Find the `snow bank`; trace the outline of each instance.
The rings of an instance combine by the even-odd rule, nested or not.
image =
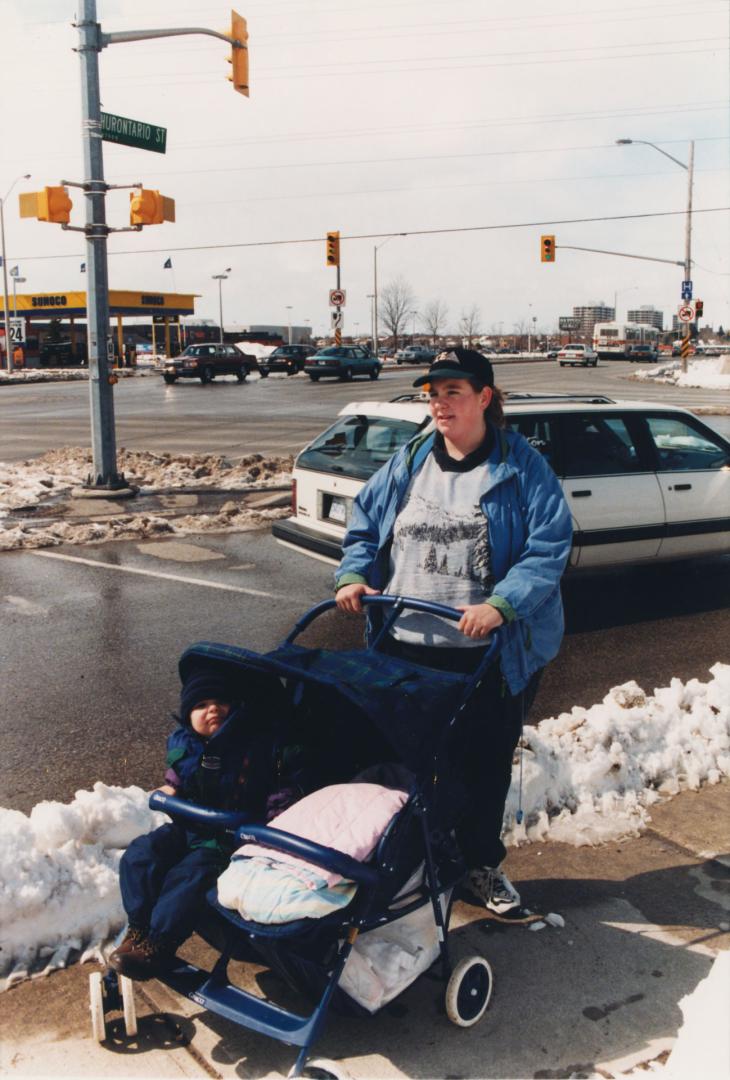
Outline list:
[[[19,463],[0,462],[0,550],[49,546],[64,543],[96,543],[106,540],[142,538],[165,533],[187,534],[191,532],[251,528],[289,511],[277,510],[251,510],[232,499],[213,513],[177,516],[173,519],[162,515],[133,513],[134,504],[126,501],[118,502],[119,512],[109,516],[109,504],[104,502],[103,520],[76,522],[61,520],[20,522],[9,514],[10,510],[33,509],[55,497],[62,498],[85,482],[92,465],[91,451],[79,448],[62,448]],[[204,489],[219,491],[259,490],[289,485],[294,458],[252,454],[233,461],[216,454],[171,455],[121,450],[118,454],[118,467],[130,484],[138,488],[141,494],[168,493],[181,490]]]
[[[716,783],[730,772],[730,665],[717,663],[709,670],[713,678],[705,684],[693,679],[685,684],[675,677],[669,687],[658,689],[649,697],[634,681],[612,689],[601,703],[588,708],[574,706],[571,712],[542,721],[538,727],[526,726],[523,739],[523,804],[527,813],[521,825],[515,821],[519,802],[519,756],[506,809],[507,843],[513,845],[550,838],[576,845],[596,844],[628,835],[637,835],[649,819],[649,807],[663,796],[670,796],[686,789],[697,790],[704,783]]]
[[[660,798],[730,776],[730,665],[717,663],[708,682],[672,680],[671,685],[647,696],[633,681],[613,689],[599,706],[579,708],[525,729],[524,801],[529,816],[521,826],[514,824],[520,768],[516,764],[508,809],[508,844],[554,839],[576,845],[595,844],[638,833],[649,819],[648,808]],[[48,972],[72,959],[93,957],[125,921],[116,877],[122,849],[138,834],[152,829],[165,818],[148,810],[146,794],[136,787],[124,789],[96,783],[92,792],[78,791],[72,803],[41,802],[27,815],[9,809],[0,812],[0,988],[33,972]]]
[[[681,360],[673,360],[654,368],[634,372],[630,377],[635,380],[665,383],[685,388],[723,389],[730,390],[730,374],[727,370],[728,359],[722,356],[711,358],[694,358],[688,362],[686,374],[681,371]]]

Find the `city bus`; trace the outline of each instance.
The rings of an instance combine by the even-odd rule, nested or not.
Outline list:
[[[654,350],[658,350],[659,330],[655,327],[645,324],[613,322],[595,323],[593,334],[593,346],[600,359],[625,358],[630,355],[634,346],[638,345],[651,346]]]

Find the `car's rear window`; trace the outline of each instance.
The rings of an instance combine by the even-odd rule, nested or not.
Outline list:
[[[400,419],[359,415],[351,415],[342,418],[313,442],[311,446],[301,453],[297,461],[298,467],[324,472],[340,473],[356,479],[367,480],[375,472],[420,429],[422,423]]]

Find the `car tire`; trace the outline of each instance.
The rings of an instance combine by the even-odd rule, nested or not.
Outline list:
[[[310,374],[309,377],[311,381],[315,383],[319,381],[320,375]]]
[[[561,368],[565,367],[566,366],[565,362],[561,361],[560,360],[559,364]]]
[[[591,362],[591,366],[595,367],[593,368],[597,367],[598,360],[596,359],[595,359]]]
[[[268,369],[259,369],[259,373],[261,378],[267,378],[269,374],[269,373]]]
[[[378,368],[373,368],[369,373],[370,379],[374,381],[378,379],[380,372]]]
[[[244,367],[240,367],[236,372],[236,377],[240,384],[241,383],[245,382],[248,374],[248,369]]]
[[[351,382],[353,378],[353,372],[351,367],[346,368],[341,377],[342,381]]]
[[[214,375],[213,370],[210,366],[206,366],[202,371],[199,377],[202,385],[212,382]]]
[[[177,381],[177,377],[173,375],[169,375],[165,374],[163,377],[164,381],[167,385],[172,385]]]

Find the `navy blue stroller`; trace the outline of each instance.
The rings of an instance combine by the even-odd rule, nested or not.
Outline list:
[[[484,1015],[492,992],[492,972],[485,958],[475,954],[452,966],[447,936],[452,891],[467,871],[454,840],[453,827],[462,789],[451,765],[460,720],[498,650],[497,634],[474,675],[447,673],[406,662],[385,653],[380,645],[403,610],[416,610],[459,621],[461,611],[401,596],[362,597],[381,623],[369,647],[345,652],[302,648],[294,640],[320,615],[336,606],[331,599],[306,612],[280,647],[263,655],[233,646],[202,642],[185,651],[179,664],[182,677],[203,659],[242,676],[247,701],[258,701],[268,716],[284,714],[312,739],[324,784],[350,781],[368,767],[393,762],[409,777],[409,798],[388,825],[368,863],[270,826],[250,823],[241,814],[210,810],[155,791],[149,805],[184,823],[234,835],[239,843],[253,842],[296,856],[357,884],[349,905],[319,919],[306,918],[275,926],[249,921],[219,903],[215,888],[211,892],[197,932],[221,953],[210,972],[178,959],[158,978],[169,987],[213,1012],[247,1028],[300,1049],[290,1076],[342,1076],[345,1072],[333,1062],[309,1059],[310,1051],[322,1029],[329,1009],[364,1015],[366,1011],[338,984],[357,937],[430,905],[435,922],[448,1017],[459,1026],[470,1027]],[[310,1015],[301,1016],[231,984],[227,974],[231,959],[264,964],[316,1005]],[[92,977],[92,1017],[96,1038],[104,1039],[104,1009],[123,1006],[128,1035],[136,1031],[131,983],[112,971]]]

